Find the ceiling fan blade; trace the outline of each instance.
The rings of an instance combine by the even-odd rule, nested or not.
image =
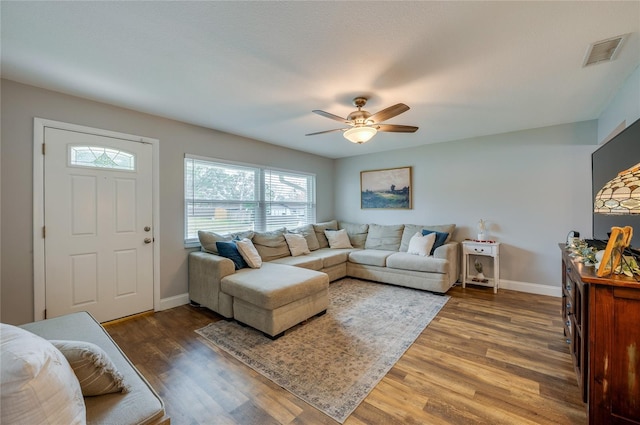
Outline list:
[[[371,120],[375,123],[379,123],[385,121],[398,115],[410,109],[408,106],[402,103],[398,103],[398,104],[391,106],[376,113],[369,118]]]
[[[321,134],[333,132],[338,131],[343,131],[347,129],[331,129],[333,130],[329,130],[317,132],[307,134],[304,136],[309,136]]]
[[[351,124],[351,122],[347,120],[346,119],[330,113],[320,110],[313,110],[312,112],[325,117],[328,118],[347,124]]]
[[[381,124],[373,126],[379,131],[384,132],[393,132],[412,133],[417,131],[419,127],[403,125],[385,124]]]

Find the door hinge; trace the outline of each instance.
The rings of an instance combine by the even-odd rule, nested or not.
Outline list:
[[[47,309],[45,309],[44,312],[44,319],[47,319]]]
[[[45,155],[46,148],[45,147],[45,143],[42,143],[42,155]]]
[[[42,229],[42,237],[45,238],[46,238],[46,226],[43,226]]]

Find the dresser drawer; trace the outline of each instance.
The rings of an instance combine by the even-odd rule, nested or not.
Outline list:
[[[495,256],[497,247],[495,245],[485,244],[480,243],[474,244],[465,243],[463,245],[464,253],[468,254],[479,255]]]

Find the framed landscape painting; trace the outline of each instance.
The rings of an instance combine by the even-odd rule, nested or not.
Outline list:
[[[412,189],[411,185],[412,175],[412,171],[411,167],[404,167],[400,168],[361,171],[361,209],[412,209]]]

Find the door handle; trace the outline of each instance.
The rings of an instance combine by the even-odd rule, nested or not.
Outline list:
[[[144,241],[145,244],[148,244],[152,242],[152,239],[150,238],[145,238]]]

